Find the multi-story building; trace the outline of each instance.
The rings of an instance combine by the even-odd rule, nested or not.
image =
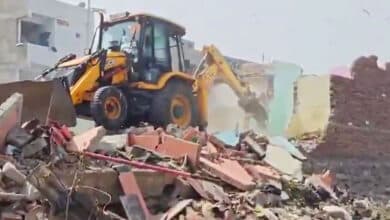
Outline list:
[[[92,14],[85,8],[68,4],[54,0],[0,0],[0,41],[0,82],[6,82],[10,81],[32,79],[45,69],[55,64],[61,58],[70,53],[74,53],[78,55],[82,55],[84,49],[90,47],[88,42],[92,35],[94,23]]]

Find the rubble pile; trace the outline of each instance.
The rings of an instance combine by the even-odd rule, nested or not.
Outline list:
[[[166,129],[148,126],[134,127],[115,135],[107,135],[107,131],[102,127],[97,127],[80,134],[74,134],[65,126],[52,121],[43,124],[36,119],[20,124],[16,116],[19,108],[14,108],[21,103],[10,100],[6,107],[0,108],[3,112],[1,119],[9,122],[12,118],[15,125],[7,129],[1,149],[0,164],[0,219],[27,219],[32,220],[55,219],[231,219],[321,219],[336,218],[347,219],[367,217],[378,220],[385,215],[374,208],[375,204],[369,200],[354,200],[345,188],[335,183],[333,174],[329,171],[318,174],[306,175],[302,174],[302,161],[307,159],[295,146],[282,137],[269,137],[249,131],[238,134],[208,134],[195,128],[182,129],[174,125],[169,125]]]
[[[366,192],[368,196],[377,196],[386,199],[388,193],[386,187],[390,185],[390,178],[383,177],[382,173],[387,171],[390,167],[389,161],[390,155],[388,149],[388,144],[390,140],[390,101],[389,97],[390,93],[390,69],[388,65],[385,69],[378,66],[377,56],[361,57],[353,63],[351,70],[353,77],[352,79],[346,78],[339,76],[331,76],[331,102],[332,114],[330,118],[326,133],[321,143],[309,155],[317,165],[316,171],[327,167],[338,173],[338,180],[350,184],[353,192]]]

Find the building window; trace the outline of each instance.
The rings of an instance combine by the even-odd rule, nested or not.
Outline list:
[[[54,38],[54,19],[46,17],[33,14],[32,17],[24,18],[18,20],[18,40],[17,38],[18,43],[28,43],[42,46],[46,47],[53,46]]]

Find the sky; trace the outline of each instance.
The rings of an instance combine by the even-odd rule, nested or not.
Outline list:
[[[116,13],[126,11],[152,13],[169,19],[186,27],[187,33],[186,38],[193,40],[198,48],[208,44],[214,44],[226,55],[258,62],[269,62],[273,60],[279,60],[295,63],[303,67],[306,73],[320,74],[326,73],[335,66],[350,65],[358,56],[375,54],[382,60],[390,60],[390,0],[254,0],[99,0],[92,0],[92,7],[103,8],[109,13]],[[63,1],[76,4],[85,0],[61,0]]]

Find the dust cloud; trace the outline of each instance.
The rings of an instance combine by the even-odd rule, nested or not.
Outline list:
[[[238,98],[232,89],[228,85],[224,84],[217,84],[212,87],[209,91],[209,97],[208,120],[209,124],[207,129],[209,133],[210,132],[222,131],[233,130],[237,128],[237,126],[242,127],[245,120],[246,115],[244,110],[238,106]]]

